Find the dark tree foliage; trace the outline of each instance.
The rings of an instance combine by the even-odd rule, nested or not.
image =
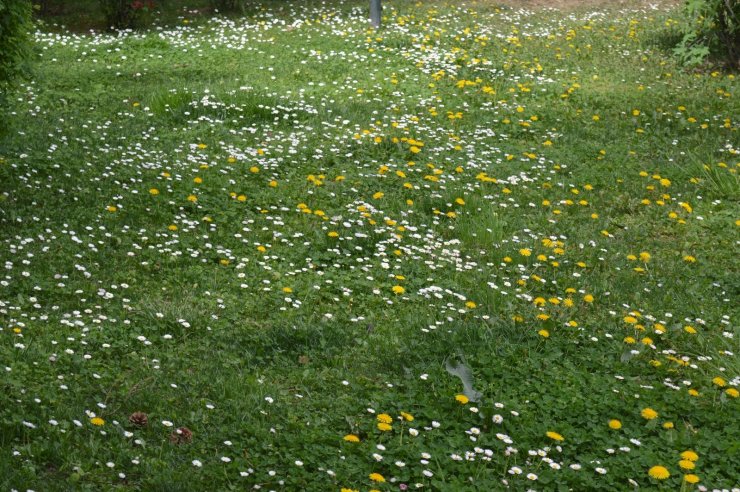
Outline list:
[[[32,26],[31,18],[32,8],[30,0],[0,0],[0,91],[5,91],[14,80],[27,71],[32,52],[30,46],[30,34]]]

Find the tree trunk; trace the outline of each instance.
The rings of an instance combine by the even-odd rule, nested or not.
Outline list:
[[[376,29],[380,27],[381,23],[381,10],[382,12],[381,0],[370,0],[370,17],[372,26]]]

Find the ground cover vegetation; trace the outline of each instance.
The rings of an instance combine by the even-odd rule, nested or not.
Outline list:
[[[10,95],[0,146],[0,487],[4,490],[502,490],[713,490],[738,486],[740,465],[738,330],[738,84],[733,73],[681,69],[668,41],[680,35],[680,11],[670,6],[636,4],[565,10],[520,8],[485,2],[464,4],[385,2],[383,30],[369,30],[365,3],[267,3],[242,19],[202,15],[197,9],[180,9],[173,23],[135,32],[79,34],[52,26],[36,31],[33,45],[40,58],[33,77]]]

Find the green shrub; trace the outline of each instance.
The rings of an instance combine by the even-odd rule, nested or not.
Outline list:
[[[4,90],[20,75],[27,71],[29,61],[31,56],[30,39],[32,6],[30,0],[0,0],[0,90]]]
[[[107,26],[114,29],[124,29],[141,27],[147,24],[155,7],[155,2],[151,0],[100,0],[101,6],[107,22]]]
[[[740,3],[735,0],[686,0],[684,7],[686,22],[683,29],[683,37],[678,46],[674,49],[675,53],[685,65],[696,65],[702,63],[711,55],[715,55],[726,58],[730,65],[740,66]]]
[[[221,13],[243,13],[246,9],[248,2],[247,0],[211,0],[211,4],[213,8],[218,10]]]

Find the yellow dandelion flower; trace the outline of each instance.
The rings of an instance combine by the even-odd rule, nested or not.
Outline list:
[[[682,460],[678,463],[680,467],[680,468],[684,470],[693,470],[696,466],[694,462],[690,460]]]
[[[383,432],[387,432],[392,430],[392,426],[390,424],[382,422],[379,422],[377,425],[378,430],[382,431]]]
[[[469,402],[469,398],[463,394],[459,394],[455,396],[456,401],[463,405],[468,403]]]
[[[641,410],[641,416],[647,420],[651,420],[654,419],[658,417],[658,413],[653,409],[649,407],[647,407]]]
[[[531,256],[531,250],[527,248],[524,248],[519,250],[520,255],[527,257]]]
[[[694,484],[699,483],[700,479],[697,475],[693,474],[687,474],[685,475],[684,476],[684,481],[690,484]]]
[[[538,331],[538,335],[539,335],[544,338],[548,338],[550,336],[549,331],[545,329],[542,329]]]
[[[723,378],[718,376],[712,379],[712,383],[719,387],[723,387],[726,386],[727,383],[726,382]]]
[[[680,457],[684,460],[686,460],[694,462],[698,460],[699,458],[698,454],[695,451],[691,450],[686,450],[680,454]]]
[[[660,480],[664,480],[670,477],[670,472],[664,466],[657,465],[650,468],[648,472],[649,476],[656,479]]]
[[[375,481],[373,482],[383,483],[386,481],[382,474],[376,473],[371,473],[369,476],[370,480]]]
[[[90,419],[90,423],[95,426],[103,426],[105,423],[104,419],[103,419],[99,417],[95,417]]]
[[[725,390],[725,394],[733,398],[737,398],[740,396],[740,392],[737,389],[733,388],[729,388]]]
[[[560,434],[552,431],[548,431],[547,433],[546,431],[546,436],[554,440],[559,441],[563,441],[564,439],[564,437]]]
[[[355,443],[360,442],[360,440],[358,436],[354,434],[348,434],[343,437],[343,441]]]
[[[621,429],[622,427],[622,422],[616,419],[611,419],[608,424],[610,429],[617,430]]]
[[[405,293],[405,288],[399,285],[396,285],[392,287],[392,291],[396,294],[399,295]]]
[[[158,189],[154,188],[150,188],[152,189],[149,189],[149,193],[154,196],[158,195],[160,193]]]

